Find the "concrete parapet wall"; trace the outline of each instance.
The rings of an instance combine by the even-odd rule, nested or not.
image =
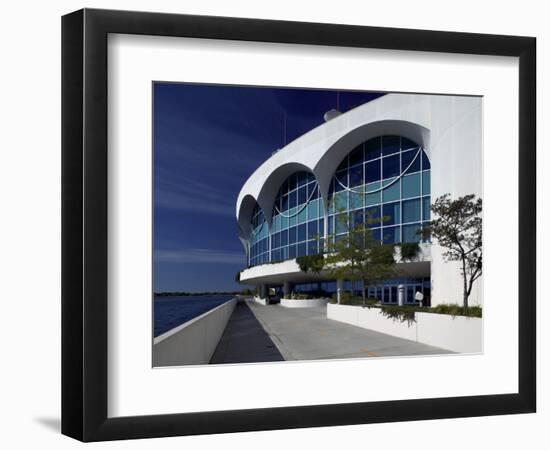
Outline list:
[[[482,351],[482,319],[473,317],[455,316],[430,313],[415,313],[415,321],[409,323],[384,316],[379,308],[366,308],[355,306],[332,304],[327,304],[327,318],[398,337],[418,342],[456,352],[465,353],[478,353]]]
[[[216,348],[238,299],[234,298],[227,302],[155,338],[153,344],[153,367],[202,364],[208,364]]]
[[[482,319],[474,317],[454,316],[440,314],[424,313],[418,312],[416,316],[418,332],[417,340],[435,346],[461,353],[479,353],[483,351],[483,340]]]
[[[283,298],[280,302],[281,306],[291,308],[296,308],[313,307],[324,306],[328,303],[328,299],[319,298],[315,299],[287,299]]]

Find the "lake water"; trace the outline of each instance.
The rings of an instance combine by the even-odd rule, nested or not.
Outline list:
[[[156,296],[154,300],[154,336],[156,337],[226,302],[234,297],[229,295],[225,296]]]

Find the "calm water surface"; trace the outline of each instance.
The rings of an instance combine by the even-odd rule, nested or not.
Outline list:
[[[154,303],[154,336],[156,337],[183,323],[188,321],[230,300],[233,296],[228,295],[224,296],[155,296]]]

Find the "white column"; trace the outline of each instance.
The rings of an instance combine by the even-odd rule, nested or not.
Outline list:
[[[338,279],[337,282],[336,286],[337,290],[337,303],[340,304],[341,302],[341,296],[343,292],[344,288],[344,283],[342,279]]]
[[[399,306],[403,306],[405,302],[405,286],[403,285],[398,285],[398,304]]]

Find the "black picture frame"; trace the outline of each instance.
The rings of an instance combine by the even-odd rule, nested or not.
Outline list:
[[[480,34],[217,17],[84,9],[62,17],[62,433],[83,441],[92,441],[342,425],[536,412],[536,38],[530,37]],[[518,393],[473,396],[288,407],[107,418],[107,385],[107,193],[107,37],[109,33],[183,37],[436,52],[519,57],[519,288],[518,292],[519,322],[519,380]]]

